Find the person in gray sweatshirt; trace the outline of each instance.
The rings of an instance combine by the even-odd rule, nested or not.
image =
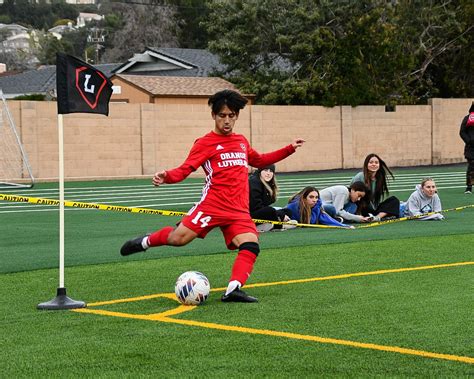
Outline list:
[[[337,185],[326,188],[320,191],[320,196],[323,203],[323,208],[331,217],[342,217],[342,222],[346,221],[353,222],[359,222],[359,223],[372,221],[372,217],[367,217],[357,214],[358,203],[365,197],[370,195],[370,191],[364,182],[356,181],[348,187],[343,185]]]
[[[421,183],[416,186],[416,190],[411,194],[408,200],[405,204],[405,216],[418,216],[427,213],[443,211],[442,210],[441,202],[437,192],[436,184],[432,178],[424,178]],[[418,218],[418,220],[443,220],[444,216],[440,213],[436,213]]]

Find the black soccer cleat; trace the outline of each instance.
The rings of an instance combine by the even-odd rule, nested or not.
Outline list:
[[[143,252],[147,250],[142,247],[142,241],[144,237],[149,236],[147,235],[143,235],[145,236],[138,237],[134,239],[128,241],[124,243],[124,244],[121,248],[120,252],[122,256],[125,256],[140,252]]]
[[[221,301],[224,302],[234,302],[251,303],[258,302],[258,299],[245,293],[245,292],[238,288],[235,289],[235,290],[230,293],[226,295],[225,294],[221,297]]]

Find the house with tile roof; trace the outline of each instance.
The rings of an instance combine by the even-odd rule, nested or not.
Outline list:
[[[114,92],[110,100],[116,102],[139,103],[174,103],[179,102],[178,98],[185,98],[197,104],[206,103],[208,98],[216,92],[225,89],[238,90],[233,84],[221,78],[213,76],[218,71],[224,68],[217,56],[204,49],[154,48],[149,47],[142,53],[136,54],[125,63],[116,68],[111,79],[114,84]],[[251,102],[254,96],[249,95]]]
[[[188,77],[140,75],[128,75],[119,74],[111,76],[111,79],[114,85],[111,100],[113,102],[140,103],[174,103],[179,102],[179,99],[186,98],[190,102],[197,104],[206,104],[209,96],[219,91],[226,89],[238,90],[233,84],[219,77]],[[251,101],[253,96],[249,96]]]
[[[223,68],[217,56],[204,49],[161,48],[148,48],[143,52],[135,55],[126,62],[121,64],[104,64],[95,66],[114,82],[114,93],[111,101],[130,102],[149,102],[153,103],[159,98],[163,99],[164,92],[171,91],[170,96],[175,97],[207,97],[220,89],[227,88],[236,88],[232,84],[218,77],[212,77],[213,73]],[[37,94],[43,94],[49,97],[54,97],[56,85],[55,66],[44,66],[35,70],[30,70],[14,75],[7,75],[0,77],[0,87],[7,98],[12,98],[20,95]],[[172,78],[164,81],[163,77]],[[205,80],[196,80],[200,78]]]
[[[201,49],[163,48],[147,47],[144,52],[135,55],[127,61],[114,70],[114,74],[129,74],[161,76],[200,77],[206,77],[211,76],[215,72],[225,68],[220,62],[219,57],[207,50]]]

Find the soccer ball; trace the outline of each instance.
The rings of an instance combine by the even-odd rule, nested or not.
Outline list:
[[[175,286],[175,293],[178,299],[182,304],[189,305],[201,305],[208,298],[210,290],[210,285],[209,281],[205,275],[199,272],[195,271],[189,271],[180,275],[177,280]]]

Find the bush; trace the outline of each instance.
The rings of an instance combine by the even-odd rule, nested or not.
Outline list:
[[[40,101],[44,101],[45,99],[45,95],[43,94],[31,94],[27,95],[21,95],[13,98],[13,100],[23,100]]]

